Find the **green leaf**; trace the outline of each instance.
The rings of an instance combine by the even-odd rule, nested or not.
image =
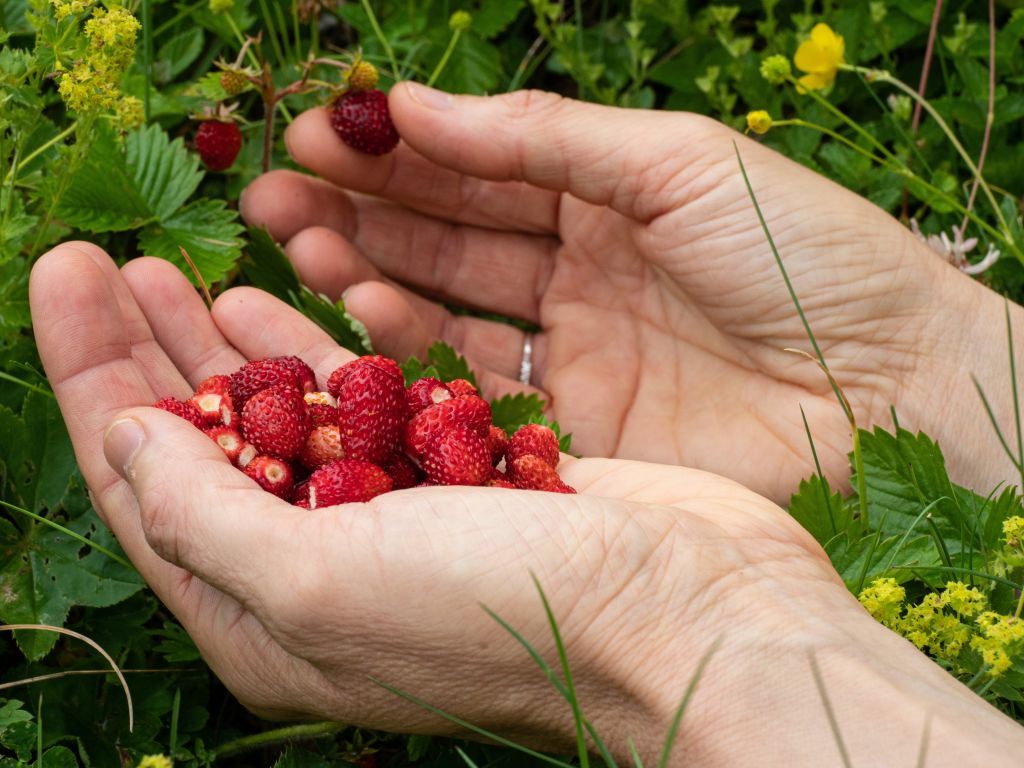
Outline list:
[[[150,125],[134,131],[126,137],[126,161],[136,187],[150,212],[169,226],[168,218],[175,214],[195,191],[204,176],[198,169],[199,160],[196,155],[187,151],[181,138],[170,141],[166,133],[157,125]]]
[[[129,170],[123,153],[111,131],[99,128],[84,161],[74,174],[66,192],[57,207],[57,215],[68,225],[90,232],[124,231],[138,228],[153,219],[152,211],[138,190]]]
[[[48,749],[41,755],[37,761],[30,764],[34,768],[73,768],[78,768],[78,762],[74,754],[68,748],[61,746],[55,746]]]
[[[886,537],[877,533],[854,539],[844,532],[826,544],[825,549],[834,567],[851,591],[855,591],[863,577],[863,584],[869,584],[875,577],[890,576],[901,582],[913,577],[915,573],[905,568],[889,570],[888,565],[891,561],[893,566],[935,566],[941,563],[933,538],[925,534],[914,536],[901,543],[904,537],[895,535]],[[940,572],[931,572],[939,583],[944,583],[948,578]]]
[[[198,57],[203,50],[203,31],[197,27],[188,27],[183,31],[171,37],[161,46],[156,55],[153,64],[154,74],[159,83],[168,83],[187,69]]]
[[[316,294],[303,285],[301,291],[292,298],[292,304],[331,335],[338,344],[359,355],[372,354],[373,350],[367,329],[363,324],[347,312],[342,301],[333,302],[323,294]]]
[[[428,359],[433,368],[438,372],[438,378],[445,382],[457,379],[468,379],[474,386],[478,386],[474,375],[464,357],[458,354],[454,348],[440,340],[433,343],[428,351]]]
[[[158,223],[146,228],[140,235],[140,248],[149,255],[162,257],[176,264],[194,282],[194,275],[180,254],[179,247],[184,248],[207,284],[219,282],[233,269],[241,255],[243,241],[239,236],[244,228],[238,220],[237,212],[226,207],[225,201],[203,199],[194,202]]]
[[[800,483],[797,493],[790,498],[789,514],[800,523],[817,541],[823,545],[839,534],[847,531],[855,521],[854,508],[850,505],[845,504],[840,493],[832,491],[827,481],[816,474]]]
[[[8,487],[5,494],[23,507],[40,514],[59,508],[68,490],[76,466],[72,447],[58,407],[54,400],[36,392],[29,392],[25,397],[21,416],[0,405],[0,433],[8,437],[0,443],[0,462],[6,469]]]
[[[290,261],[265,228],[250,227],[247,231],[249,242],[240,265],[243,273],[252,285],[275,296],[283,301],[290,302],[291,295],[300,293],[300,283],[296,272]]]
[[[472,14],[472,31],[483,39],[487,40],[496,36],[505,30],[520,14],[525,4],[525,0],[489,0],[481,3],[479,9]]]
[[[12,725],[21,722],[27,722],[32,720],[32,714],[22,708],[22,702],[15,700],[5,700],[2,706],[0,706],[0,737],[2,737],[4,731]]]
[[[474,34],[471,29],[461,36],[438,82],[438,87],[454,93],[484,94],[492,91],[496,88],[501,71],[500,60],[500,53],[497,48]],[[437,51],[436,56],[440,59],[441,51]]]
[[[438,371],[433,366],[426,364],[415,356],[410,356],[406,362],[401,366],[407,387],[416,381],[423,378],[429,377],[440,378]]]
[[[536,394],[517,393],[513,395],[509,394],[491,401],[492,423],[503,429],[510,435],[522,426],[531,423],[544,416],[545,401]]]

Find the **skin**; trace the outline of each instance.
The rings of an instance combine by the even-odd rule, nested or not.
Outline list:
[[[230,465],[215,444],[182,420],[146,406],[165,394],[183,397],[208,375],[235,370],[245,359],[295,353],[311,364],[321,381],[351,357],[307,319],[270,296],[246,287],[224,292],[209,313],[186,279],[165,261],[141,258],[119,269],[103,251],[86,243],[66,243],[38,260],[29,288],[38,347],[98,510],[148,582],[194,638],[213,670],[248,708],[271,717],[316,717],[405,732],[454,733],[454,726],[382,689],[368,677],[393,684],[465,719],[537,747],[572,750],[571,712],[523,650],[479,605],[487,604],[553,662],[555,651],[530,573],[543,585],[566,642],[584,711],[623,762],[629,735],[649,764],[656,760],[678,701],[708,651],[714,649],[685,717],[672,766],[831,765],[839,755],[811,669],[817,665],[853,765],[914,764],[924,741],[929,765],[1008,764],[1024,745],[1023,731],[898,637],[874,622],[847,591],[819,546],[776,503],[730,479],[670,464],[695,451],[704,418],[692,400],[699,392],[723,425],[705,428],[707,459],[773,496],[801,465],[774,429],[767,403],[790,410],[802,400],[814,426],[841,443],[832,405],[808,363],[769,351],[798,339],[788,304],[757,304],[770,270],[744,288],[712,280],[727,274],[727,252],[758,264],[764,255],[737,213],[729,249],[705,231],[675,264],[689,290],[649,253],[668,254],[669,231],[696,236],[700,215],[661,210],[659,194],[718,201],[697,211],[739,208],[741,200],[685,174],[695,164],[714,176],[711,150],[680,164],[679,176],[655,176],[648,117],[575,105],[540,94],[468,101],[467,114],[435,121],[403,85],[390,97],[399,130],[410,144],[384,160],[358,157],[330,141],[319,149],[391,201],[343,192],[323,182],[273,174],[247,192],[245,214],[257,221],[260,197],[277,188],[281,203],[273,228],[314,288],[357,286],[346,296],[393,350],[443,329],[488,368],[491,391],[510,388],[522,341],[497,326],[450,318],[408,289],[381,282],[373,259],[426,253],[389,270],[403,283],[470,302],[482,258],[518,267],[487,281],[489,306],[511,313],[523,295],[542,296],[518,313],[543,325],[537,384],[554,397],[555,412],[597,452],[663,451],[660,464],[620,459],[564,459],[559,471],[579,496],[474,488],[425,488],[387,494],[368,503],[303,512],[265,493]],[[902,326],[855,307],[894,312],[931,339],[939,294],[948,302],[966,283],[924,251],[910,250],[886,281],[853,271],[833,309],[824,283],[806,295],[807,308],[858,407],[924,386],[917,383],[886,390],[879,374],[840,372],[857,359],[922,382],[919,344],[908,362],[887,339]],[[765,188],[769,220],[790,219],[778,238],[806,228],[806,204],[835,193],[837,209],[863,214],[863,232],[898,231],[886,216],[758,146],[739,142],[753,177],[796,179]],[[823,252],[843,266],[859,257],[828,245],[832,230],[804,235],[805,260],[790,264],[795,281],[823,280],[837,268],[820,263]],[[656,117],[666,138],[706,130],[703,147],[733,135],[697,117]],[[928,319],[918,281],[893,282],[902,270],[946,277]],[[716,388],[743,396],[735,377],[760,390],[757,401],[717,398]],[[324,115],[314,112],[295,122],[288,143],[298,156],[295,130],[316,129]],[[686,428],[683,441],[657,428],[667,409]],[[587,335],[592,324],[608,321],[609,353]],[[566,396],[574,380],[592,400],[584,413]],[[295,242],[314,237],[333,248],[313,258]],[[319,225],[297,217],[301,199],[318,203]],[[726,440],[758,446],[757,461],[745,462]],[[551,256],[547,268],[522,269],[541,249]],[[543,116],[546,142],[533,145],[535,112]],[[583,267],[614,242],[615,261]],[[712,323],[716,305],[733,306],[731,322]],[[624,437],[647,424],[650,448]],[[629,374],[631,393],[609,396],[599,382],[614,390]],[[414,248],[442,231],[449,246]],[[522,274],[547,290],[523,294]],[[593,137],[566,155],[573,134]],[[588,304],[575,280],[601,297]],[[372,324],[373,312],[402,322]],[[697,302],[695,284],[716,295]],[[684,269],[698,252],[707,266]],[[849,328],[827,318],[845,311]],[[450,271],[430,287],[431,270]]]
[[[970,378],[973,372],[985,386],[1005,429],[1012,423],[1007,378],[1001,301],[934,255],[903,226],[863,199],[712,120],[692,114],[603,108],[529,90],[494,98],[454,97],[413,84],[400,84],[390,94],[390,108],[404,143],[382,159],[362,155],[337,140],[324,110],[307,111],[289,127],[285,139],[293,158],[320,178],[279,170],[258,179],[244,194],[241,209],[249,223],[265,226],[283,244],[305,283],[335,298],[344,294],[348,309],[367,324],[377,349],[396,358],[420,354],[438,337],[461,349],[483,372],[488,395],[516,391],[524,334],[508,325],[452,315],[433,299],[510,315],[538,324],[533,380],[581,453],[696,467],[729,476],[781,503],[814,468],[799,408],[805,411],[825,472],[838,484],[847,478],[850,427],[818,366],[786,348],[812,351],[738,172],[737,149],[822,351],[862,426],[891,425],[890,405],[905,428],[928,431],[944,447],[954,478],[987,492],[1013,469],[999,450]]]

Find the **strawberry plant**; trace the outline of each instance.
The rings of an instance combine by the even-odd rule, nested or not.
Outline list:
[[[42,628],[8,631],[0,643],[0,766],[168,766],[241,765],[454,765],[487,764],[539,765],[543,761],[494,746],[368,732],[338,724],[273,725],[247,714],[209,673],[191,639],[146,587],[94,510],[34,344],[26,294],[33,261],[58,241],[81,238],[97,242],[123,263],[143,253],[171,261],[205,292],[245,283],[268,291],[300,310],[356,355],[373,355],[372,340],[343,304],[306,288],[266,230],[243,227],[237,210],[241,189],[267,168],[293,168],[282,138],[284,127],[306,108],[329,104],[340,139],[372,155],[387,153],[399,142],[382,95],[398,79],[415,79],[456,93],[495,93],[530,85],[614,106],[695,110],[764,135],[763,141],[915,225],[941,255],[1019,301],[1024,297],[1024,261],[1007,243],[1020,245],[1024,155],[1024,10],[1000,2],[991,24],[983,4],[951,4],[939,19],[933,0],[841,4],[767,0],[730,5],[675,0],[587,3],[511,0],[336,2],[332,0],[201,0],[181,3],[5,0],[0,15],[0,622]],[[850,589],[874,615],[1013,717],[1024,721],[1024,642],[1005,620],[1022,612],[1014,591],[1024,571],[1019,496],[1015,489],[995,489],[986,497],[950,482],[939,447],[926,436],[903,431],[857,431],[851,494],[844,498],[819,474],[797,488],[789,510],[819,540]],[[307,505],[385,485],[408,487],[421,480],[420,466],[377,450],[381,433],[409,441],[426,472],[443,479],[480,479],[500,454],[534,487],[558,488],[551,457],[572,447],[537,395],[506,396],[491,402],[488,422],[446,431],[443,446],[431,431],[467,404],[476,377],[457,352],[438,342],[426,357],[402,362],[403,399],[412,417],[407,424],[374,423],[344,445],[354,472],[316,470],[305,488]],[[285,458],[249,455],[256,449],[314,463],[338,456],[343,437],[330,429],[336,406],[299,397],[260,397],[266,383],[303,382],[301,369],[253,365],[241,379],[207,383],[191,401],[164,400],[162,406],[207,430],[230,458],[271,493],[292,486]],[[832,86],[826,98],[805,98],[778,68],[823,19],[844,41],[844,58],[859,70],[799,72]],[[916,87],[974,155],[990,146],[982,166],[995,204],[959,202],[976,176],[935,120],[921,120],[919,103],[897,88],[881,91],[865,72],[882,72]],[[309,425],[303,439],[242,429],[245,417],[267,409]],[[87,636],[108,653],[129,680],[131,705],[93,647],[57,628]],[[328,386],[334,396],[353,383],[343,377]],[[241,421],[223,424],[227,400]]]

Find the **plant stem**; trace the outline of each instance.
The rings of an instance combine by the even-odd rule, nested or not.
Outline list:
[[[996,40],[994,0],[989,0],[989,71],[988,94],[986,118],[982,144],[978,161],[978,174],[973,181],[967,204],[967,211],[972,210],[988,150],[994,119],[994,102],[996,55]],[[961,226],[961,230],[965,229],[968,219],[965,213]]]
[[[942,10],[943,0],[936,0],[927,40],[919,83],[918,92],[923,100],[925,94],[930,72],[931,62],[934,50],[934,44],[937,37],[937,30]],[[912,134],[916,134],[920,123],[921,103],[915,103],[911,126]]]
[[[892,153],[878,139],[826,99],[814,90],[807,90],[805,95],[808,95],[826,110],[846,124],[857,133],[865,139],[888,159],[897,165],[902,167],[903,163]],[[795,87],[800,87],[796,79],[791,76],[789,80]]]
[[[143,61],[145,81],[144,96],[144,119],[148,123],[150,116],[150,105],[152,73],[152,33],[151,26],[152,18],[150,0],[142,0],[142,9]]]
[[[772,123],[772,127],[781,126],[791,126],[804,127],[816,130],[840,142],[882,166],[886,166],[890,163],[888,160],[872,153],[846,137],[824,126],[797,118],[774,121]]]
[[[332,735],[344,729],[344,725],[332,722],[321,722],[284,727],[240,738],[225,744],[214,750],[211,756],[214,761],[226,757],[268,746],[299,740],[313,739]]]
[[[451,37],[442,57],[435,68],[427,82],[427,87],[432,87],[446,66],[462,34],[462,29],[455,29]]]
[[[73,122],[69,127],[40,146],[35,149],[24,158],[18,161],[18,166],[23,166],[54,145],[68,137],[77,128],[77,122]],[[5,180],[5,184],[9,183],[13,184],[13,168],[9,171]]]
[[[229,12],[223,15],[242,46],[246,45],[246,38]],[[261,63],[250,46],[245,50],[252,65],[261,69]]]
[[[399,68],[397,62],[394,52],[383,32],[368,0],[361,0],[361,4],[378,40],[385,50],[393,69],[393,79],[397,82],[400,78]]]

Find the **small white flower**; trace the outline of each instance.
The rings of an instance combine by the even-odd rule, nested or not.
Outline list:
[[[1000,258],[1000,251],[990,244],[984,257],[979,261],[973,264],[968,260],[968,255],[978,244],[978,239],[974,237],[964,239],[965,227],[952,226],[952,238],[944,232],[934,235],[923,235],[915,218],[910,221],[910,228],[915,235],[939,255],[966,274],[971,275],[978,275],[990,268]]]

